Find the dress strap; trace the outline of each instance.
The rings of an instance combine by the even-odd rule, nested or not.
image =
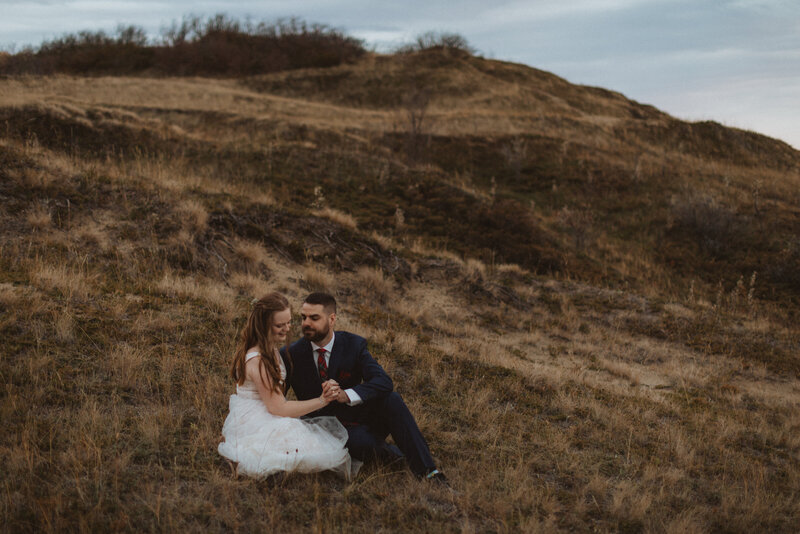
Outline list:
[[[256,351],[252,351],[254,352],[247,353],[245,357],[245,360],[246,362],[250,360],[259,355],[260,355],[260,352]]]

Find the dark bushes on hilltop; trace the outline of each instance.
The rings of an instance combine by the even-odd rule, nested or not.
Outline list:
[[[418,35],[414,42],[401,46],[398,50],[399,53],[410,53],[431,50],[440,50],[471,55],[475,55],[476,51],[461,34],[444,32],[442,33],[429,31]]]
[[[141,73],[163,75],[241,76],[301,68],[334,66],[357,59],[365,53],[362,41],[322,25],[310,25],[295,19],[274,23],[244,24],[220,14],[205,21],[198,18],[188,18],[164,31],[160,42],[150,44],[143,29],[133,26],[120,26],[113,37],[102,31],[72,34],[44,43],[37,49],[28,49],[7,57],[0,64],[0,75],[26,74],[125,75]]]

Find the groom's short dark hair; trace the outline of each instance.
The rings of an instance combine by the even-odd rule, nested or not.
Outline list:
[[[322,305],[325,311],[329,314],[337,312],[337,304],[335,299],[332,295],[322,292],[315,292],[310,294],[305,298],[304,302],[309,304],[318,305]]]

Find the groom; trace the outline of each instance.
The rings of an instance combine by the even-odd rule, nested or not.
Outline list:
[[[298,399],[303,400],[319,397],[324,389],[335,387],[338,391],[337,400],[308,416],[336,416],[348,432],[347,448],[354,458],[364,461],[374,459],[389,461],[405,457],[411,469],[417,476],[445,483],[447,479],[435,466],[427,444],[420,431],[413,416],[399,394],[393,391],[393,382],[369,352],[365,338],[346,332],[333,330],[336,318],[336,299],[327,293],[312,293],[305,300],[301,308],[303,338],[292,344],[288,350],[293,369],[289,381]],[[398,447],[384,442],[387,435],[391,435]],[[285,347],[280,354],[286,360],[287,356]]]

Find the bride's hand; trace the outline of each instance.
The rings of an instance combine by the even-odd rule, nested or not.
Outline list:
[[[328,391],[323,393],[320,398],[327,404],[336,400],[339,391],[338,386],[328,389]]]
[[[333,380],[327,380],[323,385],[323,392],[320,398],[327,404],[336,400],[341,390],[337,382]]]
[[[332,379],[329,379],[322,384],[322,388],[323,394],[327,397],[336,396],[340,390],[339,383]]]

